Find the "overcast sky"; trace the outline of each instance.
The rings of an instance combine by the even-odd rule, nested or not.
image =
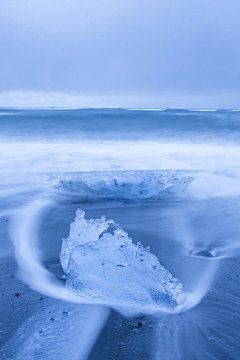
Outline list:
[[[208,108],[240,108],[240,0],[234,0],[7,0],[0,0],[0,106],[68,106],[177,107]]]

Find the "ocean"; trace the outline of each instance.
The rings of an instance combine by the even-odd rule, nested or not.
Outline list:
[[[0,198],[0,219],[1,305],[0,356],[6,359],[74,359],[78,360],[115,359],[193,360],[212,359],[239,359],[240,345],[239,326],[240,220],[240,110],[141,109],[60,109],[56,108],[36,109],[0,108]]]

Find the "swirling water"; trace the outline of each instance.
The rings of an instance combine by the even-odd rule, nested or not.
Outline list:
[[[1,355],[7,359],[105,359],[119,355],[123,359],[147,358],[154,359],[238,359],[240,347],[238,326],[239,318],[240,223],[239,219],[240,179],[239,163],[240,153],[240,112],[226,111],[204,112],[188,110],[86,109],[0,109],[1,169],[0,191],[1,201],[1,256]],[[84,299],[65,287],[65,279],[59,261],[62,239],[67,237],[76,212],[79,208],[85,211],[87,219],[99,218],[103,215],[117,223],[128,232],[134,243],[140,242],[159,258],[161,264],[176,278],[180,280],[183,290],[178,296],[178,304],[174,311],[154,309],[149,305],[144,308],[136,307],[133,312],[120,304],[91,299]],[[181,171],[198,171],[199,175],[181,192],[150,199],[137,198],[135,186],[134,198],[128,199],[129,183],[124,198],[115,193],[106,199],[106,187],[98,189],[104,198],[92,199],[81,196],[76,189],[76,172],[107,171],[112,173],[113,181],[123,171],[165,171],[170,169],[174,173]],[[121,326],[126,328],[124,334],[115,329],[115,334],[111,336],[116,320],[109,313],[109,307],[125,316],[151,316],[154,326],[150,335],[148,325],[133,330],[122,320]],[[65,181],[67,175],[68,187],[59,192],[59,181]],[[144,193],[152,193],[149,180],[143,187]],[[47,180],[50,173],[58,179],[58,183]],[[104,328],[95,346],[95,342],[105,323]]]

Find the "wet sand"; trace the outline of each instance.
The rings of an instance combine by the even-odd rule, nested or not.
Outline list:
[[[59,262],[59,255],[62,238],[68,236],[69,224],[74,220],[76,208],[82,208],[86,213],[86,218],[95,218],[104,214],[119,223],[129,234],[135,242],[140,241],[159,257],[161,264],[182,282],[185,291],[194,291],[195,286],[201,292],[198,304],[188,311],[173,315],[156,314],[152,317],[140,315],[134,318],[126,318],[113,310],[104,314],[98,313],[96,306],[78,305],[50,298],[29,288],[22,280],[14,256],[14,251],[9,235],[8,228],[11,224],[11,218],[4,216],[1,220],[2,255],[1,262],[1,357],[7,359],[51,359],[55,358],[62,359],[134,359],[173,360],[184,359],[232,359],[237,360],[240,349],[239,328],[239,291],[240,258],[237,256],[218,260],[207,257],[187,256],[180,237],[180,220],[188,214],[188,232],[193,227],[195,239],[191,246],[206,247],[218,240],[218,249],[228,235],[228,245],[231,240],[231,234],[238,232],[238,224],[235,219],[237,199],[225,198],[209,201],[167,200],[159,204],[128,204],[120,201],[90,204],[67,201],[56,205],[47,212],[41,226],[38,245],[41,252],[43,265],[52,272],[60,282],[64,282],[63,275]],[[218,212],[218,216],[226,214],[221,223],[213,222]],[[89,326],[88,341],[80,334],[82,329],[86,333]],[[186,222],[181,224],[186,230]],[[94,323],[98,318],[98,326]],[[212,209],[208,214],[206,209]],[[94,343],[100,332],[98,340]]]

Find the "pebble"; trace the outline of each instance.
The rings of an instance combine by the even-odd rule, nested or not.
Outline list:
[[[126,346],[128,344],[124,342],[118,342],[117,345],[122,346]]]

